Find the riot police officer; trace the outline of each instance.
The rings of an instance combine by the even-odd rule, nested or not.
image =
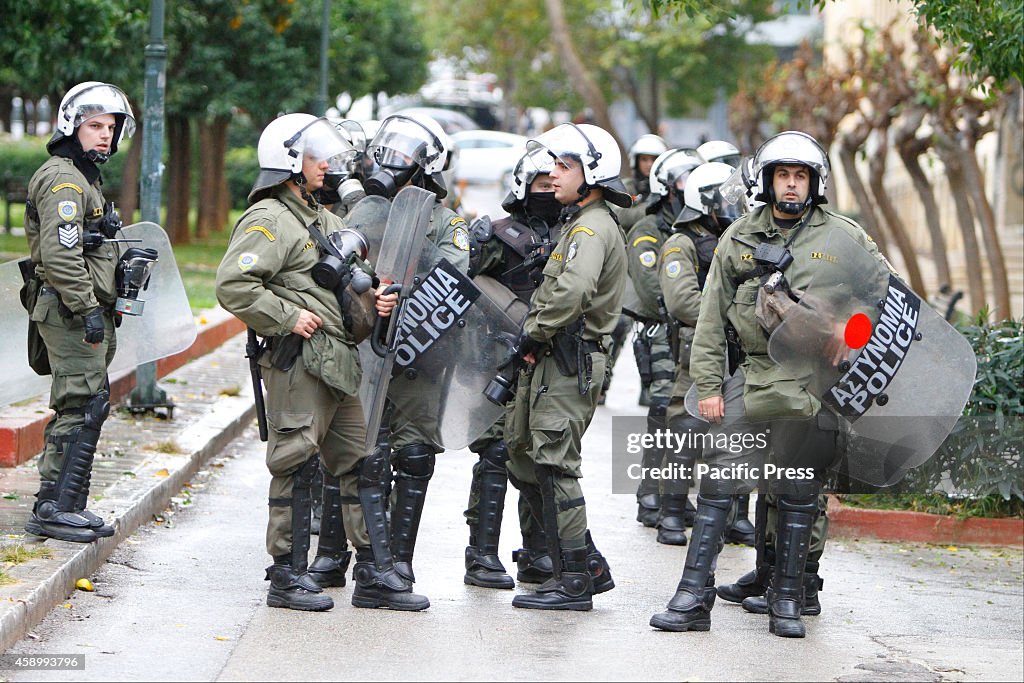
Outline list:
[[[700,159],[685,150],[675,149],[664,152],[654,161],[650,178],[651,191],[647,206],[647,215],[634,226],[627,236],[628,270],[637,299],[623,303],[637,323],[633,346],[641,383],[650,399],[648,415],[648,431],[652,433],[665,428],[665,419],[675,376],[676,360],[672,355],[667,321],[658,301],[662,294],[658,276],[660,247],[671,234],[674,221],[683,207],[683,194],[689,174],[702,163]],[[684,514],[687,499],[685,489],[673,492],[663,499],[659,494],[659,481],[645,476],[639,483],[637,491],[637,521],[648,527],[658,526],[658,542],[673,545],[686,545]],[[644,449],[643,460],[644,471],[662,466],[665,455],[665,448],[650,447]]]
[[[367,148],[367,156],[375,162],[376,169],[363,184],[367,194],[383,196],[392,199],[401,188],[411,184],[434,193],[437,197],[426,238],[430,244],[422,257],[429,261],[426,266],[431,267],[443,257],[461,272],[468,272],[470,245],[466,220],[441,203],[449,193],[442,174],[448,163],[449,150],[446,142],[449,138],[435,120],[426,115],[397,113],[385,119]],[[427,489],[434,470],[436,456],[442,449],[416,420],[435,407],[425,405],[414,395],[402,395],[402,390],[392,386],[388,398],[394,405],[390,427],[390,443],[394,481],[390,522],[392,546],[398,571],[406,580],[415,581],[412,561]],[[415,416],[403,414],[403,410],[421,412]]]
[[[38,463],[40,487],[26,531],[36,535],[82,543],[114,535],[114,529],[86,508],[93,460],[101,429],[109,413],[109,386],[107,370],[116,350],[115,324],[121,314],[115,311],[120,252],[115,244],[109,241],[120,227],[120,218],[101,193],[101,167],[135,131],[135,120],[125,94],[114,85],[91,81],[78,84],[68,91],[57,110],[57,128],[46,147],[51,156],[29,180],[25,226],[36,277],[42,282],[31,318],[35,321],[46,348],[53,377],[49,405],[57,414],[45,428],[45,447]]]
[[[270,427],[267,461],[271,474],[267,549],[274,561],[267,571],[269,606],[311,611],[330,610],[334,602],[307,572],[310,527],[311,483],[321,455],[326,471],[339,480],[348,536],[357,549],[352,604],[358,607],[388,607],[401,610],[424,610],[430,603],[396,572],[390,550],[383,504],[383,465],[364,451],[366,425],[358,394],[361,374],[356,346],[358,332],[351,328],[352,310],[343,311],[342,296],[312,278],[328,235],[345,226],[318,203],[312,194],[321,188],[326,172],[343,164],[353,149],[326,119],[306,114],[287,114],[270,123],[261,135],[257,151],[261,169],[249,197],[252,206],[238,220],[217,273],[218,302],[270,342],[258,359],[267,391],[266,419]],[[374,296],[378,314],[390,314],[396,296]],[[364,300],[348,298],[351,307]],[[364,264],[354,259],[353,269]]]
[[[512,606],[534,609],[592,610],[592,595],[615,587],[605,559],[597,550],[587,527],[586,508],[579,480],[582,473],[581,440],[594,414],[605,364],[604,339],[613,331],[620,312],[626,270],[624,240],[609,203],[625,208],[632,201],[618,177],[620,161],[617,144],[608,132],[591,124],[563,124],[528,142],[528,155],[552,160],[551,178],[557,200],[564,206],[559,240],[543,270],[544,280],[534,293],[516,351],[528,366],[520,373],[515,401],[506,415],[506,439],[509,450],[509,477],[535,507],[534,516],[543,520],[555,576],[540,586],[536,593],[516,596]]]
[[[524,155],[514,167],[511,187],[501,206],[511,215],[492,223],[487,216],[471,224],[470,274],[483,290],[486,277],[497,282],[486,289],[493,299],[516,297],[505,308],[518,323],[525,315],[533,292],[543,280],[542,271],[553,246],[558,240],[558,221],[562,208],[555,196],[550,175],[552,163],[539,168]],[[474,466],[469,503],[465,515],[470,528],[470,542],[466,550],[465,583],[484,587],[513,588],[515,584],[497,556],[501,522],[508,479],[507,469],[508,451],[504,438],[504,415],[469,447],[480,458]],[[524,546],[512,554],[517,566],[517,579],[522,582],[539,583],[552,576],[551,562],[540,519],[535,519],[525,498],[520,494],[519,515]],[[499,284],[504,291],[494,291]]]
[[[742,157],[739,151],[733,144],[723,140],[710,140],[703,143],[695,150],[697,155],[705,162],[718,162],[726,164],[733,168],[739,168],[742,161]]]
[[[755,153],[754,166],[759,199],[767,203],[734,223],[714,255],[698,319],[690,368],[698,391],[700,413],[713,423],[720,423],[729,407],[723,399],[723,382],[726,363],[725,323],[733,325],[746,353],[742,366],[746,379],[742,399],[746,419],[770,427],[770,441],[750,459],[757,470],[768,460],[780,467],[799,467],[813,472],[813,478],[771,478],[768,492],[778,494],[779,522],[769,600],[769,632],[784,637],[804,637],[806,627],[800,619],[803,602],[803,573],[825,471],[836,457],[837,420],[807,391],[802,382],[768,358],[766,329],[756,313],[758,297],[769,292],[762,286],[768,282],[793,291],[807,288],[816,255],[828,252],[825,241],[831,230],[841,230],[876,255],[878,250],[856,223],[821,208],[830,169],[826,152],[813,138],[801,132],[787,131],[768,139]],[[708,630],[715,597],[713,567],[726,525],[733,492],[749,492],[750,481],[743,481],[738,488],[725,479],[702,478],[694,529],[682,577],[666,612],[652,616],[651,626],[672,631]],[[728,466],[725,461],[708,463],[715,467]]]

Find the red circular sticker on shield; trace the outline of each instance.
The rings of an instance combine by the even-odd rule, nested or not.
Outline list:
[[[844,335],[846,345],[852,349],[859,349],[866,345],[870,338],[872,330],[872,324],[868,316],[862,313],[859,313],[852,316],[847,322]]]

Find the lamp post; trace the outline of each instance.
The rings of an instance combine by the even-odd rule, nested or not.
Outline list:
[[[140,205],[142,221],[160,224],[161,188],[163,169],[162,159],[165,119],[165,77],[167,50],[164,41],[164,0],[151,0],[149,41],[145,48],[145,82],[143,116],[143,131],[142,172]],[[169,417],[173,408],[173,402],[168,401],[166,393],[156,385],[157,364],[154,360],[136,367],[136,386],[129,398],[129,407],[134,411],[144,411],[162,407],[168,408]]]
[[[320,59],[320,79],[318,96],[314,106],[315,114],[319,116],[325,115],[328,107],[328,55],[330,28],[330,0],[323,0],[321,34]]]

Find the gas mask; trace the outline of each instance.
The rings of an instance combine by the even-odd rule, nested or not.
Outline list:
[[[418,170],[416,165],[400,169],[387,167],[380,167],[365,181],[364,186],[367,195],[373,195],[382,196],[388,199],[393,199],[399,189],[412,180]]]
[[[126,250],[122,255],[116,267],[116,284],[118,296],[115,305],[115,311],[127,315],[142,315],[145,301],[138,299],[139,293],[147,288],[149,283],[152,269],[158,258],[158,252],[154,249],[133,247]]]

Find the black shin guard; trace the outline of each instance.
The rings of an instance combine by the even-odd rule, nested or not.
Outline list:
[[[480,466],[474,470],[474,477],[479,499],[476,524],[471,526],[470,542],[466,550],[466,573],[464,579],[466,584],[496,588],[514,588],[514,581],[507,573],[498,556],[498,547],[508,480],[506,466],[508,451],[503,440],[491,444],[480,452]]]
[[[359,504],[358,498],[343,501],[340,490],[340,480],[321,470],[322,484],[322,502],[321,525],[316,556],[308,571],[322,587],[334,586],[341,587],[346,586],[346,573],[353,555],[349,550],[342,512],[342,503]]]
[[[818,512],[817,496],[796,498],[781,494],[778,499],[779,520],[776,541],[776,562],[772,577],[772,585],[769,591],[769,629],[771,633],[784,637],[805,637],[805,628],[800,619],[803,601],[804,574],[812,529]]]
[[[433,473],[436,455],[433,447],[425,444],[415,444],[398,450],[394,455],[395,471],[395,505],[391,515],[391,544],[397,571],[410,581],[415,583],[415,575],[412,568],[413,555],[428,484]]]
[[[675,594],[669,602],[667,611],[653,616],[649,625],[659,629],[673,631],[705,631],[710,629],[710,613],[715,597],[713,567],[716,558],[723,545],[723,537],[732,501],[731,496],[708,496],[698,495],[697,511],[683,572]]]

